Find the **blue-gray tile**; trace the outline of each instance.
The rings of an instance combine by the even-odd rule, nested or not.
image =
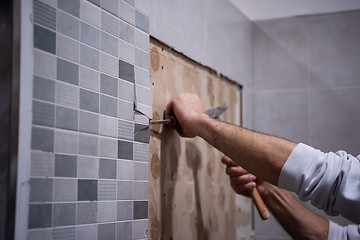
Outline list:
[[[101,9],[102,7],[105,11],[106,10],[111,13],[117,16],[118,14],[119,4],[118,6],[119,1],[117,0],[102,0],[101,3]]]
[[[62,59],[58,58],[57,59],[57,79],[61,81],[69,83],[74,85],[78,85],[79,83],[79,67],[78,65]]]
[[[80,111],[80,118],[79,125],[80,123],[79,130],[82,132],[86,132],[91,133],[98,134],[99,130],[99,115],[88,112]]]
[[[119,14],[119,18],[120,18],[129,23],[132,25],[136,24],[135,23],[135,8],[127,3],[123,1],[120,1]]]
[[[116,221],[116,216],[117,214],[116,209],[117,205],[115,201],[110,201],[112,202],[107,201],[107,202],[100,201],[98,204],[98,215],[97,220],[99,223],[108,222],[112,222]]]
[[[109,97],[104,95],[100,95],[100,113],[106,115],[114,117],[117,117],[117,99],[112,97]]]
[[[99,162],[98,158],[94,157],[82,156],[78,156],[78,170],[77,174],[78,178],[88,178],[97,179],[99,175]]]
[[[75,239],[76,235],[76,231],[75,227],[63,227],[61,228],[56,228],[52,230],[52,240],[63,240],[67,239],[71,240]]]
[[[134,65],[132,65],[128,63],[121,60],[119,60],[119,78],[126,80],[130,82],[134,83],[135,79],[134,74]]]
[[[77,197],[77,180],[75,179],[63,179],[59,178],[61,179],[54,179],[53,182],[53,201],[56,202],[65,202],[76,201]]]
[[[69,13],[70,14],[79,18],[80,4],[79,0],[58,0],[58,8],[64,11]]]
[[[55,108],[53,104],[46,103],[37,101],[33,101],[33,124],[38,125],[48,126],[53,127],[54,125]]]
[[[132,64],[135,64],[135,46],[125,41],[121,40],[119,40],[118,43],[119,47],[118,45],[119,52],[118,55],[120,59]]]
[[[141,67],[145,69],[149,69],[149,62],[150,60],[149,53],[137,48],[135,50],[135,62],[136,66],[137,66]]]
[[[148,163],[138,162],[134,162],[134,180],[147,181],[148,179],[149,174],[148,172],[149,168],[149,164]]]
[[[118,18],[117,18],[111,14],[107,13],[106,11],[102,11],[101,16],[101,29],[106,32],[111,34],[117,37],[118,35]]]
[[[131,220],[133,219],[133,202],[131,201],[119,201],[117,204],[117,219],[118,221]]]
[[[132,44],[134,44],[134,27],[133,27],[127,23],[121,20],[119,22],[119,38],[123,40]]]
[[[60,177],[76,177],[77,175],[77,156],[69,155],[64,155],[56,154],[55,157],[55,176]]]
[[[80,109],[87,110],[92,112],[99,113],[99,94],[89,91],[82,89],[80,89]]]
[[[136,181],[134,183],[134,200],[147,200],[148,198],[148,182],[144,182]]]
[[[38,0],[34,0],[34,6],[33,4],[34,12],[34,23],[42,25],[50,29],[55,30],[56,28],[56,9]]]
[[[91,46],[99,49],[100,47],[100,31],[96,28],[86,23],[82,22],[81,23],[81,42],[87,44]]]
[[[134,178],[134,162],[132,161],[122,160],[118,160],[117,167],[118,171],[117,174],[117,178],[120,180],[133,180]]]
[[[147,125],[135,124],[134,135],[135,133],[134,140],[136,141],[145,143],[149,143],[150,137],[150,131]]]
[[[117,184],[115,180],[112,181],[107,179],[108,180],[99,180],[98,185],[98,200],[101,201],[116,200],[117,196],[116,197],[116,192]]]
[[[56,77],[56,58],[55,56],[36,49],[34,49],[34,74],[53,79],[57,78]]]
[[[117,199],[120,200],[132,200],[133,198],[133,182],[131,181],[119,181],[117,185]]]
[[[109,138],[101,137],[99,143],[99,156],[101,157],[112,158],[116,159],[117,157],[118,150],[117,148],[118,146],[117,139],[113,138]]]
[[[56,127],[59,128],[74,130],[77,130],[78,128],[78,110],[76,110],[64,107],[58,106],[56,108]]]
[[[149,71],[146,70],[142,68],[136,67],[135,68],[135,78],[136,84],[150,88],[150,75]]]
[[[77,86],[61,82],[62,81],[56,81],[55,86],[55,103],[59,105],[62,105],[74,108],[79,108],[79,89]]]
[[[81,202],[77,204],[77,224],[85,224],[96,223],[97,219],[97,203],[95,202]]]
[[[87,0],[90,2],[98,6],[100,6],[100,0]]]
[[[115,37],[104,32],[102,32],[101,35],[101,50],[110,54],[117,57],[118,55],[118,39]]]
[[[146,33],[140,30],[136,29],[135,32],[134,38],[135,46],[143,50],[148,52],[150,48],[150,45],[149,34]]]
[[[118,85],[118,81],[117,79],[112,77],[105,74],[101,74],[100,85],[100,90],[101,92],[112,96],[117,97]]]
[[[100,135],[107,136],[115,138],[117,137],[117,119],[113,117],[109,117],[104,115],[100,115],[99,127],[99,131]]]
[[[97,199],[97,191],[98,181],[96,180],[89,180],[79,179],[78,182],[78,201],[96,201]]]
[[[80,77],[79,82],[80,86],[87,89],[92,90],[96,92],[99,92],[100,86],[100,74],[99,72],[87,67],[81,66],[80,65],[79,79]]]
[[[79,42],[74,40],[74,39],[68,37],[61,34],[57,34],[56,39],[56,52],[57,56],[66,59],[77,63],[79,62],[79,58],[80,46]]]
[[[151,89],[149,88],[144,87],[136,84],[136,99],[137,103],[138,103],[150,106],[152,105],[151,93]]]
[[[52,179],[47,179],[49,178],[44,179],[40,178],[31,178],[30,181],[30,202],[50,202],[52,201],[53,181]]]
[[[58,10],[57,13],[57,30],[58,32],[77,40],[79,40],[79,36],[80,28],[79,19],[72,16],[68,14]]]
[[[73,131],[63,130],[57,129],[55,132],[55,152],[57,153],[76,154],[78,153],[78,132]]]
[[[46,240],[51,240],[51,233],[52,233],[51,229],[34,229],[36,230],[32,230],[28,231],[27,236],[27,240],[37,240],[41,239]]]
[[[147,33],[149,33],[149,17],[148,17],[139,11],[136,11],[135,14],[135,26],[143,31]]]
[[[124,81],[120,79],[118,83],[119,83],[119,93],[118,95],[120,99],[123,99],[132,102],[135,100],[135,88],[133,83],[126,81]]]
[[[98,227],[98,239],[102,239],[115,240],[116,224],[114,223],[111,223],[107,224],[99,224]]]
[[[81,1],[80,2],[80,19],[93,25],[99,28],[101,28],[101,9],[97,7],[93,4],[87,1],[83,0]]]
[[[37,25],[34,25],[34,47],[50,53],[55,54],[56,44],[56,36],[55,32],[49,30],[44,28]]]
[[[55,156],[54,153],[50,153],[39,151],[32,151],[31,154],[31,171],[30,176],[52,177],[54,176],[54,171],[55,159],[54,161]]]
[[[117,173],[117,164],[116,160],[104,159],[100,159],[99,162],[99,178],[112,179],[116,179]]]
[[[148,202],[146,201],[134,201],[133,207],[134,219],[144,219],[148,218]]]
[[[98,138],[97,136],[81,134],[79,136],[79,154],[84,155],[97,156],[98,154]]]
[[[125,159],[132,160],[133,158],[133,143],[131,142],[119,140],[118,143],[118,158],[121,159]]]
[[[96,240],[98,239],[97,236],[98,235],[97,230],[97,225],[85,225],[81,226],[77,226],[76,229],[76,240]]]
[[[103,52],[101,54],[101,71],[104,73],[111,75],[111,76],[118,77],[119,73],[118,58]]]
[[[46,151],[49,152],[53,152],[54,150],[54,131],[53,129],[49,129],[34,127],[32,127],[31,140],[31,149],[38,150]]]
[[[132,222],[130,221],[128,222],[121,222],[117,223],[117,240],[131,240],[132,238]]]
[[[51,102],[53,103],[55,99],[55,82],[52,80],[38,76],[34,76],[33,96],[33,98],[46,101]]]
[[[52,224],[52,205],[50,204],[30,204],[29,207],[28,227],[29,229],[40,228],[50,227]]]
[[[80,63],[85,66],[92,68],[96,70],[99,70],[100,66],[100,52],[96,49],[90,47],[83,44],[81,44],[80,49]]]
[[[118,116],[121,120],[122,119],[133,121],[134,117],[134,106],[133,102],[123,101],[124,100],[119,100],[118,103]]]
[[[63,226],[74,225],[76,221],[76,203],[64,203],[60,204],[54,204],[53,209],[53,226]]]

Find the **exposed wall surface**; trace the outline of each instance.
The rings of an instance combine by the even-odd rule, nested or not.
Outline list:
[[[148,148],[149,136],[147,132],[136,133],[145,127],[148,119],[134,114],[134,106],[145,113],[151,113],[151,104],[149,74],[149,17],[135,6],[135,1],[65,0],[23,0],[22,5],[22,57],[20,117],[19,168],[16,239],[144,239],[147,227],[148,209],[147,191],[148,171]]]
[[[336,151],[342,149],[347,151],[355,156],[359,154],[360,130],[359,122],[360,118],[359,106],[360,100],[360,50],[359,46],[360,38],[360,11],[354,12],[296,18],[292,18],[255,22],[253,36],[254,42],[253,49],[254,59],[253,72],[254,106],[253,125],[255,130],[287,138],[293,141],[309,144],[324,151]],[[274,220],[262,222],[256,217],[255,231],[257,239],[279,239],[287,235]]]

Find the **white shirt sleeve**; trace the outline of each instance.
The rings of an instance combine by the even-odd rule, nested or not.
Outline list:
[[[360,239],[360,226],[356,225],[341,226],[335,223],[330,221],[329,231],[328,236],[328,240],[351,240]]]
[[[311,204],[318,208],[323,210],[330,215],[341,215],[351,221],[360,224],[360,156],[356,158],[349,154],[343,151],[324,153],[304,144],[300,143],[295,148],[290,155],[281,171],[278,182],[279,187],[295,192],[302,201],[306,201],[311,200]]]

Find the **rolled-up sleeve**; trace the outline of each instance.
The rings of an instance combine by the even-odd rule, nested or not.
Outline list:
[[[324,153],[304,144],[300,143],[294,149],[287,160],[281,171],[278,182],[279,187],[295,192],[302,201],[311,201],[311,204],[320,209],[324,210],[327,214],[335,216],[339,214],[353,222],[360,224],[360,166],[359,157],[355,157],[343,151]]]
[[[341,226],[335,223],[330,221],[328,237],[328,240],[351,240],[360,239],[360,226],[356,225]]]

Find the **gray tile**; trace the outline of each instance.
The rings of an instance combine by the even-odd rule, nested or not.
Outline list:
[[[77,226],[76,229],[76,239],[79,240],[97,240],[97,236],[98,234],[97,229],[97,225],[86,225],[82,226]]]
[[[117,140],[115,139],[109,138],[105,138],[101,137],[99,143],[99,155],[100,157],[115,158],[116,160],[117,156],[118,148]]]
[[[78,140],[77,142],[78,137],[78,133],[76,132],[60,130],[56,130],[55,133],[55,152],[60,153],[77,154],[78,152]]]
[[[146,201],[134,201],[133,208],[134,215],[134,219],[144,219],[148,218],[148,202]]]
[[[86,23],[82,22],[81,23],[81,37],[80,35],[81,42],[87,44],[91,46],[99,49],[100,47],[100,31],[96,28]]]
[[[119,201],[121,202],[117,202],[117,221],[132,220],[133,218],[133,202],[131,201]]]
[[[98,138],[97,136],[81,134],[79,136],[79,154],[84,155],[97,156],[98,154]]]
[[[116,224],[114,223],[111,223],[107,224],[99,224],[98,227],[98,239],[102,239],[115,240]]]
[[[148,17],[139,11],[136,11],[135,14],[135,26],[143,31],[147,33],[149,33],[149,17]]]
[[[118,222],[117,225],[117,240],[132,240],[132,222],[130,221],[128,222]]]
[[[151,106],[152,104],[151,94],[151,90],[152,89],[148,88],[138,85],[136,85],[136,97],[137,103],[139,103]]]
[[[56,75],[56,59],[54,55],[46,53],[43,52],[38,50],[34,50],[34,74],[49,78],[51,79],[55,79]]]
[[[52,205],[50,204],[30,204],[29,207],[28,227],[29,229],[40,228],[50,227],[52,224]]]
[[[59,106],[57,106],[56,109],[56,127],[59,128],[74,130],[77,130],[78,128],[78,110],[76,110]]]
[[[38,150],[46,151],[49,152],[53,152],[54,150],[54,131],[53,129],[49,129],[34,127],[32,127],[31,140],[31,149]]]
[[[101,29],[106,32],[115,36],[118,36],[118,18],[110,14],[105,11],[102,11],[101,16]]]
[[[122,180],[133,180],[134,178],[134,162],[132,161],[118,160],[117,163],[117,179]]]
[[[119,118],[132,121],[134,118],[134,104],[131,102],[120,100],[118,102],[118,116]]]
[[[50,6],[54,8],[58,7],[57,6],[57,1],[55,0],[40,0],[41,2]]]
[[[54,194],[53,201],[56,202],[66,201],[67,202],[72,201],[76,201],[77,199],[77,180],[75,179],[54,179]]]
[[[50,177],[54,176],[55,156],[53,153],[41,152],[36,151],[32,151],[31,154],[31,176],[35,176]]]
[[[106,180],[99,180],[98,185],[98,200],[101,201],[116,200],[116,181]]]
[[[125,159],[132,160],[133,158],[133,143],[131,142],[119,140],[118,143],[118,158],[121,159]]]
[[[52,240],[60,240],[71,239],[71,240],[75,239],[76,235],[75,227],[64,227],[60,228],[56,228],[52,230]]]
[[[119,18],[120,18],[129,23],[132,25],[136,24],[135,23],[135,8],[127,3],[123,1],[120,1],[119,14]]]
[[[79,106],[79,88],[76,86],[67,84],[60,82],[57,81],[55,85],[55,101],[58,105],[62,105],[74,108],[78,108]]]
[[[148,228],[147,223],[149,222],[146,220],[139,220],[137,221],[133,221],[132,230],[132,235],[133,239],[141,239],[146,238],[146,234],[145,233]]]
[[[144,115],[139,113],[135,113],[134,120],[134,122],[140,124],[144,124],[144,125],[149,123],[149,118]]]
[[[79,19],[72,16],[68,14],[58,10],[57,13],[57,32],[61,33],[74,39],[79,40],[79,34],[80,30]]]
[[[119,1],[117,0],[102,0],[101,3],[101,7],[105,10],[117,16],[118,15],[118,11],[119,5],[118,6]]]
[[[148,172],[149,164],[147,163],[134,162],[134,180],[138,180],[147,181],[148,179]]]
[[[134,142],[134,161],[148,162],[149,160],[149,144],[143,143]]]
[[[150,48],[150,43],[149,34],[145,33],[144,32],[137,29],[135,29],[135,33],[134,38],[135,46],[145,51],[149,52]]]
[[[52,102],[52,104],[55,100],[55,82],[52,80],[38,76],[34,76],[33,96],[33,98],[50,102]]]
[[[85,224],[96,223],[97,221],[97,203],[95,202],[79,202],[81,203],[77,203],[77,224]]]
[[[133,83],[126,81],[124,81],[120,79],[118,82],[119,84],[119,95],[118,95],[120,99],[123,99],[132,102],[135,100],[135,87]]]
[[[133,6],[135,6],[135,0],[124,0],[124,1]]]
[[[37,0],[34,0],[33,4],[34,14],[34,23],[42,25],[50,29],[55,30],[56,28],[56,12],[55,8],[52,7]]]
[[[101,74],[100,90],[101,92],[112,96],[117,97],[118,81],[117,79],[107,75],[103,74]]]
[[[134,140],[136,141],[145,143],[149,143],[150,137],[150,131],[148,127],[148,125],[135,124],[134,135],[135,133]]]
[[[112,222],[116,220],[117,211],[116,210],[117,205],[115,201],[113,202],[98,202],[98,213],[97,220],[99,223],[104,222]]]
[[[118,58],[115,57],[105,53],[101,53],[101,71],[115,77],[118,77],[119,72],[118,63]]]
[[[127,41],[119,40],[118,43],[119,47],[119,52],[118,54],[119,58],[123,60],[132,64],[136,63],[135,62],[135,49],[134,45],[131,44],[126,42]]]
[[[57,59],[57,79],[61,81],[76,85],[80,84],[79,83],[79,67],[78,65],[62,59],[58,58]]]
[[[115,118],[102,115],[100,117],[100,122],[99,131],[100,135],[108,136],[113,137],[117,137],[117,119]]]
[[[51,240],[51,232],[53,232],[49,229],[41,229],[39,230],[32,230],[27,232],[27,240],[40,240],[38,239],[47,240]]]
[[[70,60],[74,62],[79,62],[79,55],[80,49],[79,42],[60,34],[57,34],[56,37],[56,52],[57,56]]]
[[[78,165],[77,173],[77,177],[80,178],[90,178],[97,179],[99,176],[99,160],[96,158],[92,157],[78,156],[78,160],[77,167]]]
[[[96,49],[89,47],[83,44],[81,44],[80,49],[80,63],[85,66],[92,68],[96,70],[99,70],[100,66],[100,52]]]
[[[79,179],[78,182],[78,196],[77,200],[80,201],[96,201],[97,199],[97,189],[98,181],[96,180],[87,180]]]
[[[115,37],[104,32],[101,32],[101,50],[110,54],[116,57],[118,56],[118,39]]]
[[[80,109],[87,110],[92,112],[99,113],[99,94],[94,92],[89,91],[82,89],[80,89]]]
[[[89,89],[94,91],[99,92],[100,82],[100,74],[99,72],[86,67],[80,66],[79,78],[80,83],[79,84],[81,87]]]
[[[117,162],[116,162],[117,160],[104,159],[100,159],[99,162],[99,178],[114,179],[116,179],[116,174],[117,170],[116,166]]]
[[[150,76],[149,71],[146,70],[142,68],[136,67],[135,68],[135,80],[136,84],[144,86],[150,88]]]
[[[134,75],[134,65],[132,65],[128,63],[121,60],[119,60],[119,78],[121,78],[130,82],[134,83],[135,80]]]
[[[33,114],[33,118],[32,123],[36,125],[40,125],[53,127],[54,125],[54,118],[55,112],[54,108],[55,108],[53,104],[50,104],[42,102],[37,101],[33,101],[33,111],[32,109]]]
[[[152,119],[152,110],[151,106],[142,104],[141,103],[137,103],[136,105],[136,109],[142,113],[143,114],[137,114],[140,115],[146,115],[147,117],[148,118]],[[147,121],[143,123],[144,125],[148,125],[148,119],[147,120]],[[136,119],[135,120],[136,122]]]
[[[136,182],[138,181],[134,182],[134,200],[147,200],[148,198],[148,182]]]
[[[100,0],[87,0],[98,6],[100,6]]]
[[[137,48],[135,50],[135,65],[141,67],[145,69],[149,69],[149,59],[150,61],[149,53]]]
[[[125,22],[121,20],[119,22],[119,38],[123,40],[132,44],[134,44],[134,27]]]
[[[55,157],[55,176],[60,177],[76,177],[77,175],[77,156],[69,155],[62,155],[56,154]]]
[[[135,7],[138,11],[139,10],[145,14],[145,15],[150,16],[151,7],[151,3],[149,1],[145,0],[135,0]]]
[[[63,203],[59,204],[54,204],[53,207],[53,226],[64,226],[73,225],[75,224],[76,214],[76,204],[74,203]]]
[[[99,130],[99,115],[88,112],[80,111],[80,118],[79,125],[80,123],[79,129],[80,131],[85,132],[91,133],[98,134]]]
[[[112,97],[109,97],[104,95],[100,95],[100,113],[106,115],[114,117],[117,117],[117,99]]]
[[[133,140],[134,138],[134,124],[135,123],[121,120],[118,120],[118,138],[123,139],[129,140]]]
[[[79,0],[58,0],[58,8],[74,16],[79,17],[79,15],[80,5]]]
[[[81,0],[80,3],[80,19],[93,25],[99,28],[101,27],[101,9],[97,7],[91,3],[85,0]]]
[[[133,182],[131,181],[119,181],[117,184],[117,199],[120,200],[132,200],[133,198]]]
[[[50,202],[52,201],[53,181],[52,179],[30,178],[30,202]]]
[[[49,30],[44,28],[37,25],[34,25],[34,47],[50,53],[55,54],[56,42],[56,36],[55,32]]]

